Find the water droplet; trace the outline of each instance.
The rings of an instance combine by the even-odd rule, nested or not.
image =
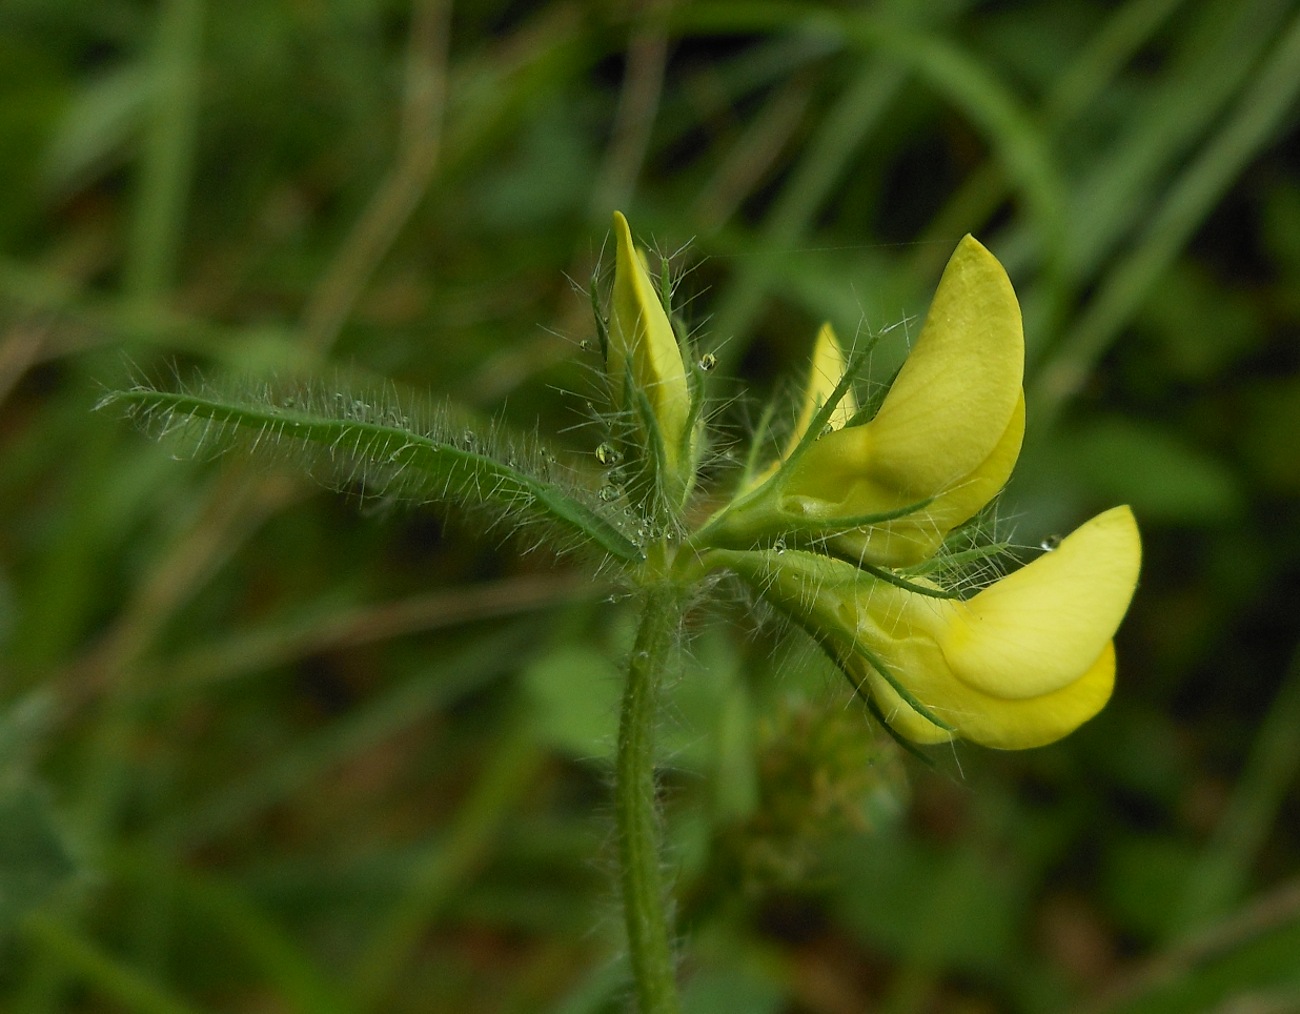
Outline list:
[[[1053,534],[1046,537],[1040,543],[1041,548],[1045,551],[1051,551],[1056,549],[1060,544],[1062,540],[1062,536]]]
[[[828,423],[823,426],[819,436],[826,436],[834,431],[834,425]]]
[[[462,442],[466,449],[473,449],[476,444],[476,437],[472,430],[466,429],[462,435]]]
[[[618,488],[610,483],[602,486],[599,492],[599,496],[602,501],[609,502],[617,499],[620,494]]]
[[[773,544],[774,549],[778,555],[785,553],[787,548],[784,539],[777,539]]]
[[[718,361],[716,355],[712,353],[705,353],[700,358],[698,362],[699,369],[704,372],[709,372],[715,369]]]
[[[592,351],[595,347],[593,342],[588,339],[583,339],[578,343],[581,350],[588,352]]]
[[[612,444],[607,442],[599,444],[595,451],[595,456],[600,464],[606,466],[611,466],[617,464],[620,459],[620,454]]]

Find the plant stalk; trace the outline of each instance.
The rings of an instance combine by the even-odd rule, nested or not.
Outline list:
[[[660,863],[660,831],[656,800],[653,740],[658,695],[680,621],[681,605],[680,592],[669,584],[657,584],[644,591],[643,611],[629,667],[622,702],[617,752],[615,798],[623,902],[631,964],[640,1014],[677,1014],[679,1007],[665,895]]]

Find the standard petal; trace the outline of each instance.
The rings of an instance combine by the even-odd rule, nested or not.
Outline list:
[[[1099,656],[1118,628],[1135,590],[1141,556],[1140,536],[1130,508],[1116,507],[1092,519],[1066,538],[1059,546],[962,603],[958,603],[939,643],[945,659],[958,679],[985,694],[1007,700],[1033,698],[1052,693],[1072,683]]]
[[[1005,432],[1021,393],[1024,357],[1023,329],[1018,302],[1008,277],[998,260],[974,238],[964,237],[945,269],[918,339],[869,428],[873,431],[871,469],[878,481],[907,493],[933,495],[971,475],[992,453]]]
[[[1025,400],[1021,392],[1005,429],[989,456],[974,470],[952,485],[927,506],[920,523],[932,530],[937,530],[946,535],[948,531],[972,517],[1000,492],[1012,473],[1019,455],[1025,429]]]
[[[1022,394],[1002,437],[990,455],[974,472],[939,495],[922,509],[902,517],[841,536],[833,540],[836,550],[844,557],[892,567],[909,566],[930,558],[952,530],[978,513],[1004,486],[1014,468],[1023,439],[1025,424],[1025,408]],[[907,501],[894,495],[895,507],[907,506]]]

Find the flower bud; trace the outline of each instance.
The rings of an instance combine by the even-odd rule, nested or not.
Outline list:
[[[824,322],[815,340],[809,377],[801,400],[800,413],[781,459],[773,462],[762,472],[746,483],[741,492],[747,492],[762,485],[777,472],[781,464],[794,453],[807,432],[817,414],[833,394],[848,367],[843,350],[830,324]],[[833,408],[826,424],[831,430],[840,429],[848,423],[858,410],[856,398],[851,388],[846,390]]]
[[[612,215],[616,244],[616,262],[606,354],[606,368],[614,404],[631,421],[642,456],[648,451],[667,473],[689,486],[688,473],[693,470],[693,425],[692,398],[681,350],[667,315],[648,274],[642,254],[634,245],[628,224],[621,212]]]

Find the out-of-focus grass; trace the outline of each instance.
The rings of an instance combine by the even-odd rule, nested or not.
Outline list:
[[[1249,1000],[1280,1011],[1300,1004],[1296,715],[1300,489],[1300,184],[1295,173],[1300,11],[1280,0],[964,3],[643,5],[466,3],[218,4],[198,0],[80,5],[21,0],[6,6],[0,43],[0,994],[11,1010],[595,1011],[620,1010],[626,994],[611,876],[606,770],[618,660],[628,636],[617,605],[538,552],[520,558],[468,523],[369,503],[223,462],[181,462],[91,406],[133,372],[374,377],[554,433],[588,456],[599,437],[584,426],[591,326],[581,288],[598,260],[612,206],[670,250],[690,240],[678,301],[736,388],[769,395],[776,377],[799,369],[822,318],[847,335],[894,328],[876,356],[886,378],[953,244],[973,231],[1005,261],[1023,299],[1030,352],[1030,442],[1003,508],[1028,544],[1120,499],[1138,511],[1148,551],[1141,589],[1120,638],[1120,686],[1108,711],[1067,742],[1022,756],[940,751],[938,773],[892,756],[804,642],[745,617],[726,594],[699,615],[691,662],[665,716],[667,808],[689,1011],[1210,1010]],[[743,428],[752,398],[724,417]]]

